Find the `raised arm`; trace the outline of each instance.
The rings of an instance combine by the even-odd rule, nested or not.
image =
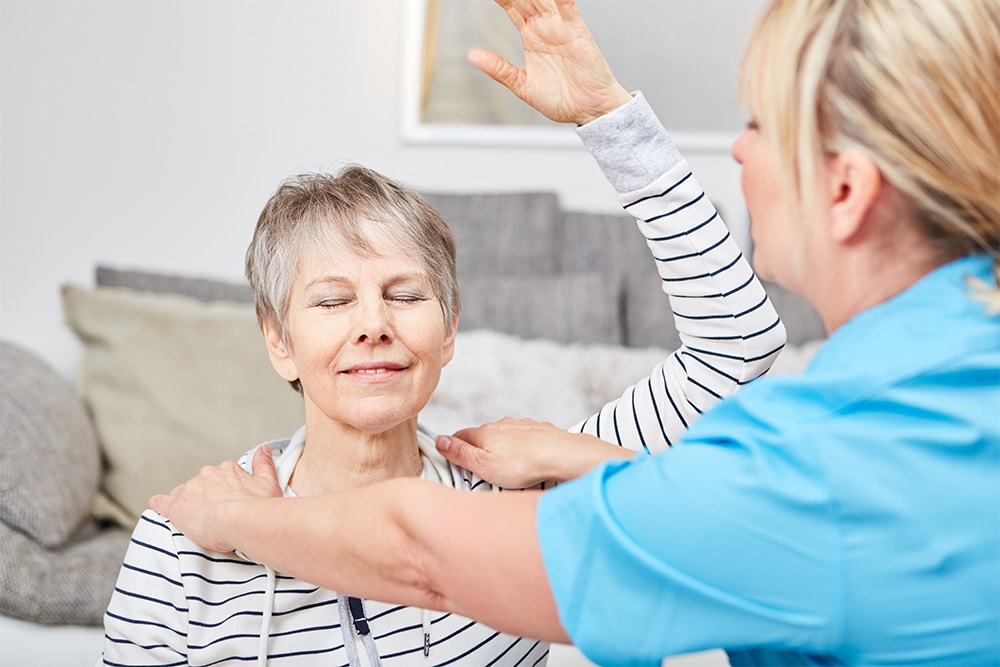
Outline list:
[[[676,443],[702,412],[736,391],[739,387],[767,372],[785,343],[785,330],[763,288],[717,212],[642,95],[577,131],[618,193],[623,206],[635,219],[651,250],[664,292],[668,295],[682,345],[647,376],[572,430],[585,432],[630,449],[655,452]]]
[[[468,54],[471,62],[553,121],[578,123],[577,132],[645,236],[673,314],[682,345],[649,374],[569,431],[588,434],[633,451],[657,452],[675,444],[702,412],[767,371],[785,344],[785,330],[764,289],[666,131],[640,93],[633,97],[618,84],[572,0],[497,0],[519,31],[525,52],[525,67],[522,71],[495,54],[477,49]],[[496,484],[528,487],[543,479],[565,480],[590,469],[596,460],[621,456],[584,439],[558,437],[549,426],[508,421],[481,429],[467,429],[458,434],[461,440],[442,439],[441,450],[451,460]],[[560,477],[539,477],[557,471]]]
[[[785,342],[785,331],[764,290],[721,219],[663,127],[640,94],[634,99],[618,82],[572,0],[497,0],[521,35],[525,65],[523,71],[490,51],[472,50],[468,60],[549,119],[577,124],[579,135],[616,191],[625,210],[635,217],[653,255],[665,294],[669,297],[682,347],[635,385],[571,431],[581,431],[633,450],[657,451],[673,444],[704,410],[768,370]]]

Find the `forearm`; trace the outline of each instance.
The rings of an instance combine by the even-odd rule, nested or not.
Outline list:
[[[542,563],[534,523],[537,494],[471,494],[444,488],[427,482],[399,479],[338,494],[305,498],[270,498],[223,503],[211,522],[224,527],[222,537],[249,556],[280,571],[342,593],[461,614],[508,633],[554,641],[567,641],[557,616]]]

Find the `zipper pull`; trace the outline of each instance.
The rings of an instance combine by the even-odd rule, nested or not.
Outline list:
[[[430,645],[430,635],[428,632],[424,632],[424,639],[423,652],[425,657],[429,657]]]

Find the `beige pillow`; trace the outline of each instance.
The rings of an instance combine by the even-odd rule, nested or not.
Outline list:
[[[92,417],[106,467],[97,513],[130,527],[145,507],[149,495],[166,492],[197,473],[201,466],[235,458],[261,441],[290,436],[303,422],[302,398],[272,370],[251,305],[224,302],[204,303],[185,296],[144,293],[122,288],[84,288],[66,284],[62,290],[65,319],[85,346],[76,385]]]

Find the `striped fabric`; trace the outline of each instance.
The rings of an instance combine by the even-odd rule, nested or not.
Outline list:
[[[138,522],[105,618],[104,665],[156,666],[177,665],[327,665],[349,667],[406,665],[525,666],[545,665],[548,654],[548,643],[508,636],[457,615],[347,597],[270,570],[236,555],[206,551],[183,536],[164,518],[148,510]],[[472,492],[493,492],[493,487],[475,475],[450,464],[435,451],[432,435],[419,433],[425,478]],[[275,450],[276,467],[285,487],[305,443],[305,428]]]
[[[682,345],[646,378],[626,390],[620,397],[571,430],[588,433],[633,450],[655,452],[671,446],[702,412],[746,383],[768,371],[785,343],[785,329],[764,290],[717,212],[683,160],[649,186],[622,198],[625,207],[634,217],[653,254],[665,294],[669,295]]]
[[[261,565],[230,556],[206,552],[184,538],[163,519],[148,511],[139,521],[106,618],[105,665],[230,665],[257,663],[266,592],[266,571]],[[549,647],[544,643],[514,638],[450,613],[428,612],[431,629],[428,657],[424,657],[423,610],[366,600],[362,604],[382,665],[544,665]],[[358,641],[353,627],[343,632],[341,608],[345,599],[335,593],[280,574],[275,577],[274,602],[267,645],[267,665],[352,665],[344,643]],[[361,645],[353,648],[364,655]]]

